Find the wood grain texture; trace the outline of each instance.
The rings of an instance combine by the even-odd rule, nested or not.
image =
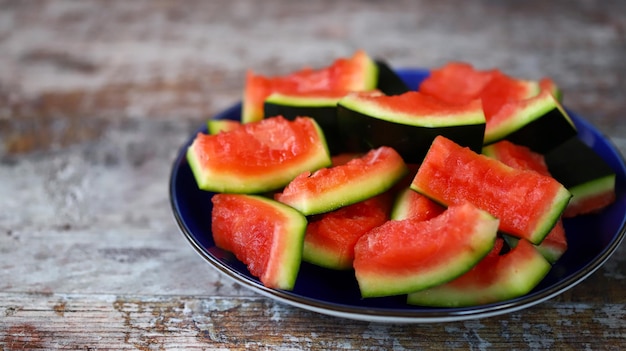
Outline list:
[[[172,215],[167,192],[171,165],[182,143],[212,115],[240,100],[246,68],[265,74],[285,73],[306,66],[322,66],[361,47],[395,67],[434,67],[457,59],[485,68],[496,67],[521,78],[552,77],[563,89],[566,106],[588,119],[626,154],[626,60],[626,1],[556,1],[499,2],[495,1],[335,1],[295,2],[283,0],[249,1],[129,1],[0,0],[0,289],[0,349],[135,350],[314,350],[318,349],[403,350],[431,349],[512,350],[618,350],[626,348],[626,249],[624,244],[593,276],[558,297],[527,310],[492,318],[454,323],[415,325],[381,324],[349,321],[305,311],[269,300],[231,282],[206,265],[180,235]]]
[[[238,350],[309,350],[322,349],[345,350],[374,350],[509,349],[513,350],[542,349],[580,350],[587,349],[619,350],[625,345],[624,304],[557,303],[539,306],[526,311],[486,319],[436,324],[412,325],[381,324],[361,322],[339,323],[337,319],[293,308],[259,297],[226,298],[222,296],[190,296],[76,295],[60,294],[20,296],[13,294],[2,294],[4,328],[0,329],[0,341],[6,350],[37,349],[78,349],[199,350],[209,349]]]

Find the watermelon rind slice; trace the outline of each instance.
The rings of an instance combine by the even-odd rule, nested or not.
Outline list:
[[[560,218],[571,197],[571,193],[561,184],[552,178],[533,171],[515,169],[499,161],[464,148],[444,137],[440,136],[435,139],[424,161],[421,165],[410,187],[444,206],[464,201],[468,201],[500,218],[502,232],[526,239],[535,244],[540,243]],[[527,210],[532,207],[532,211]]]
[[[383,193],[391,188],[409,172],[408,167],[399,154],[391,148],[385,146],[372,150],[363,156],[352,160],[346,164],[328,168],[324,168],[312,173],[308,172],[301,174],[288,184],[283,191],[275,196],[277,200],[295,208],[307,216],[329,212],[345,206],[353,204]],[[360,168],[355,170],[355,165]],[[307,184],[302,186],[302,182]]]
[[[347,95],[339,101],[339,105],[348,110],[353,111],[375,118],[387,121],[411,126],[430,127],[443,127],[481,124],[485,124],[485,116],[478,100],[465,105],[450,105],[415,91],[411,91],[395,96],[387,96],[379,92],[353,93]],[[414,111],[394,108],[394,99],[398,99],[413,98],[417,101]],[[388,105],[382,105],[376,97],[389,101]],[[421,109],[422,104],[428,104],[428,108],[424,110]]]
[[[271,135],[255,134],[256,130],[247,132],[243,130],[253,128],[254,122],[232,131],[215,135],[198,134],[187,150],[186,157],[199,189],[207,191],[229,193],[261,193],[273,191],[283,187],[299,174],[306,171],[312,171],[331,165],[331,160],[324,133],[316,122],[311,118],[303,117],[296,121],[289,121],[276,117],[277,123],[283,125],[293,123],[289,128],[311,128],[311,140],[306,141],[311,143],[306,147],[299,145],[300,141],[295,140],[291,143],[276,145]],[[269,155],[267,160],[261,160],[262,156],[244,159],[230,158],[227,165],[221,164],[214,166],[213,160],[220,157],[218,152],[217,157],[210,148],[205,149],[204,143],[211,143],[210,138],[222,138],[220,148],[236,149],[241,138],[235,138],[233,142],[229,142],[229,133],[248,133],[249,138],[259,138],[261,143],[271,143],[267,148],[273,155],[284,148],[290,159],[273,159]],[[288,148],[295,148],[294,144],[300,147],[298,153],[292,153]],[[255,123],[274,123],[269,118]]]
[[[238,205],[231,208],[220,208],[219,211],[226,211],[226,217],[230,218],[230,222],[225,225],[226,229],[222,232],[216,227],[217,221],[213,221],[213,235],[217,246],[231,252],[246,265],[250,265],[249,259],[259,261],[259,255],[267,255],[262,272],[255,273],[265,287],[287,290],[293,290],[301,264],[302,250],[307,223],[306,217],[292,208],[274,200],[259,195],[237,194],[217,194],[213,197],[214,207],[213,217],[217,213],[215,208],[220,206],[219,198],[234,198]],[[254,257],[250,258],[251,252],[247,250],[256,250],[246,244],[253,243],[258,240],[270,240],[269,252],[253,252]]]
[[[569,115],[550,91],[544,90],[534,96],[525,100],[515,101],[505,106],[500,110],[505,112],[506,118],[497,122],[488,118],[483,143],[487,145],[505,139],[517,144],[526,146],[535,151],[543,154],[548,152],[577,134],[577,130]]]
[[[389,218],[389,213],[392,202],[392,197],[388,191],[380,195],[370,198],[364,201],[343,207],[337,210],[316,216],[308,217],[309,222],[305,236],[302,259],[307,262],[323,267],[335,270],[347,270],[353,268],[354,246],[359,238],[373,228],[385,223]]]
[[[492,267],[480,267],[480,262],[476,267],[481,269],[488,269],[493,271],[495,277],[487,282],[484,282],[480,273],[471,271],[466,273],[473,276],[461,276],[456,280],[418,292],[410,293],[407,297],[407,304],[434,307],[465,307],[485,304],[508,300],[527,294],[546,276],[551,268],[550,264],[531,242],[521,239],[515,248],[502,256],[500,262],[496,262]]]
[[[445,283],[467,272],[492,250],[496,239],[499,220],[485,211],[479,209],[468,203],[450,207],[441,215],[426,221],[410,218],[399,221],[390,221],[361,237],[355,248],[355,273],[362,297],[367,298],[400,295],[422,290]],[[426,242],[427,250],[423,251],[421,243],[414,247],[409,242],[405,245],[401,242],[390,242],[388,235],[394,232],[401,232],[411,236],[410,240]],[[403,257],[414,256],[421,264],[399,266],[397,255],[399,254]],[[469,229],[463,232],[462,239],[458,241],[459,227],[455,226],[461,219]],[[390,247],[390,253],[376,252],[378,248],[385,250]],[[433,252],[433,247],[440,247]],[[419,222],[417,229],[413,226]],[[408,227],[412,228],[409,235]]]
[[[614,201],[615,196],[616,173],[593,149],[577,138],[572,138],[545,155],[546,163],[552,175],[566,187],[572,194],[572,198],[564,214],[565,217],[571,217],[582,214],[596,212]]]
[[[416,91],[411,91],[400,95],[386,96],[379,92],[352,93],[340,100],[337,106],[337,118],[338,128],[346,147],[353,151],[360,151],[384,145],[392,147],[401,154],[407,163],[421,163],[433,139],[438,135],[443,135],[452,140],[477,152],[481,151],[486,125],[485,117],[480,100],[475,100],[463,105],[452,105]]]
[[[295,92],[300,94],[313,93],[325,91],[341,91],[345,92],[374,90],[377,86],[379,73],[377,63],[363,50],[358,50],[351,57],[341,58],[322,68],[314,69],[309,67],[283,75],[271,76],[257,75],[251,71],[247,73],[243,96],[241,116],[242,123],[248,123],[260,120],[265,117],[271,117],[264,114],[264,101],[270,95],[277,92],[290,94]]]

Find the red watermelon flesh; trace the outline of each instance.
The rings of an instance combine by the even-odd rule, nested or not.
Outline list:
[[[423,80],[419,87],[419,91],[423,93],[434,97],[450,104],[465,104],[480,98],[482,91],[492,78],[500,72],[497,70],[479,70],[474,68],[471,64],[463,62],[451,62],[441,67],[433,70],[432,69],[429,76]]]
[[[527,241],[522,239],[515,248],[502,255],[500,253],[504,241],[499,238],[490,253],[468,272],[449,282],[429,289],[409,294],[407,300],[408,304],[438,307],[461,307],[492,303],[518,297],[528,293],[545,277],[551,267],[550,263],[538,252],[536,248]]]
[[[253,276],[258,277],[266,287],[289,290],[293,289],[300,265],[303,241],[307,222],[305,217],[291,208],[273,200],[258,196],[239,194],[215,194],[212,198],[213,205],[212,216],[212,232],[214,240],[216,246],[227,251],[234,253],[237,258],[246,265]]]
[[[508,110],[513,108],[515,103],[535,96],[539,93],[540,87],[538,82],[522,80],[511,77],[496,69],[486,70],[480,70],[467,63],[459,62],[452,62],[442,67],[431,71],[430,75],[420,84],[419,91],[451,104],[465,104],[476,99],[481,99],[484,113],[488,124],[491,120],[498,121],[508,116]],[[555,87],[552,81],[546,78],[541,83],[544,87],[549,88]]]
[[[493,247],[497,234],[498,220],[489,214],[468,203],[450,206],[443,214],[426,221],[414,218],[408,218],[404,220],[391,220],[371,230],[360,238],[355,247],[354,270],[363,297],[372,297],[404,294],[438,285],[455,278],[467,271],[481,260]]]
[[[377,67],[364,50],[357,50],[352,57],[336,59],[331,65],[318,69],[306,68],[281,76],[266,76],[255,74],[252,70],[247,71],[242,106],[242,122],[246,123],[263,119],[263,102],[273,93],[282,93],[290,95],[296,94],[303,95],[309,93],[315,96],[324,95],[339,96],[351,91],[357,91],[370,90],[376,88]]]
[[[489,82],[480,93],[486,120],[488,124],[507,118],[509,115],[508,110],[514,107],[507,107],[510,105],[514,105],[522,100],[528,99],[535,96],[539,93],[539,86],[537,82],[517,79],[501,73],[495,74]]]
[[[507,140],[503,140],[488,146],[483,149],[483,153],[498,160],[511,167],[522,170],[527,169],[532,170],[546,176],[551,176],[543,155],[535,152],[524,146],[515,144]]]
[[[340,270],[352,268],[354,256],[354,247],[358,239],[369,230],[388,221],[392,198],[389,193],[384,193],[355,204],[349,205],[328,213],[312,216],[309,220],[304,241],[303,260],[323,267]]]
[[[540,243],[552,228],[565,208],[571,196],[565,187],[552,178],[529,170],[519,170],[512,168],[497,160],[478,154],[467,148],[464,148],[444,137],[438,135],[433,142],[410,187],[441,204],[448,205],[470,202],[500,219],[500,230],[517,237],[524,238],[536,244]]]
[[[529,169],[537,172],[543,175],[550,176],[550,174],[543,155],[535,152],[524,146],[518,145],[508,141],[504,140],[488,146],[484,150],[489,156],[497,159],[511,167],[518,169]],[[561,219],[558,220],[554,227],[537,247],[542,254],[552,263],[556,262],[565,252],[568,246],[564,227]]]

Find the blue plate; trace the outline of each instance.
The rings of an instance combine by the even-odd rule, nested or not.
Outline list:
[[[491,304],[465,308],[430,308],[406,305],[404,296],[362,299],[352,271],[340,272],[325,269],[303,262],[293,291],[286,291],[270,289],[262,285],[259,280],[251,275],[243,264],[232,255],[216,247],[211,234],[211,201],[212,193],[199,190],[185,156],[186,150],[197,133],[192,134],[182,147],[173,165],[170,181],[170,199],[174,216],[184,236],[199,255],[213,267],[236,282],[270,298],[301,308],[329,315],[367,321],[403,323],[426,323],[464,320],[498,315],[524,309],[552,298],[571,288],[591,275],[615,252],[625,235],[626,207],[626,166],[618,150],[591,124],[570,111],[571,116],[578,129],[580,139],[595,150],[616,171],[617,201],[598,214],[581,216],[564,220],[569,246],[567,251],[554,266],[547,277],[529,294],[515,299]],[[414,90],[427,75],[428,71],[417,69],[397,70],[402,79]],[[238,104],[216,115],[215,119],[226,119],[239,120],[242,105]],[[206,127],[202,127],[197,132],[206,132]]]

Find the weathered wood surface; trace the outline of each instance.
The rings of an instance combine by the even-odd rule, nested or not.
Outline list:
[[[617,350],[626,348],[626,251],[623,244],[613,257],[589,279],[557,298],[520,312],[481,320],[429,325],[391,325],[348,321],[296,309],[257,295],[220,276],[193,252],[174,224],[167,193],[170,167],[179,147],[194,129],[215,113],[239,100],[246,68],[269,74],[287,72],[305,65],[318,66],[362,48],[396,66],[434,67],[451,60],[465,60],[481,67],[499,67],[513,75],[534,79],[548,74],[564,88],[566,105],[591,121],[626,153],[626,2],[554,1],[499,2],[485,1],[296,2],[271,0],[262,2],[238,1],[0,1],[0,347],[5,350],[40,349],[137,349],[141,350],[250,349],[364,349],[560,349]]]

